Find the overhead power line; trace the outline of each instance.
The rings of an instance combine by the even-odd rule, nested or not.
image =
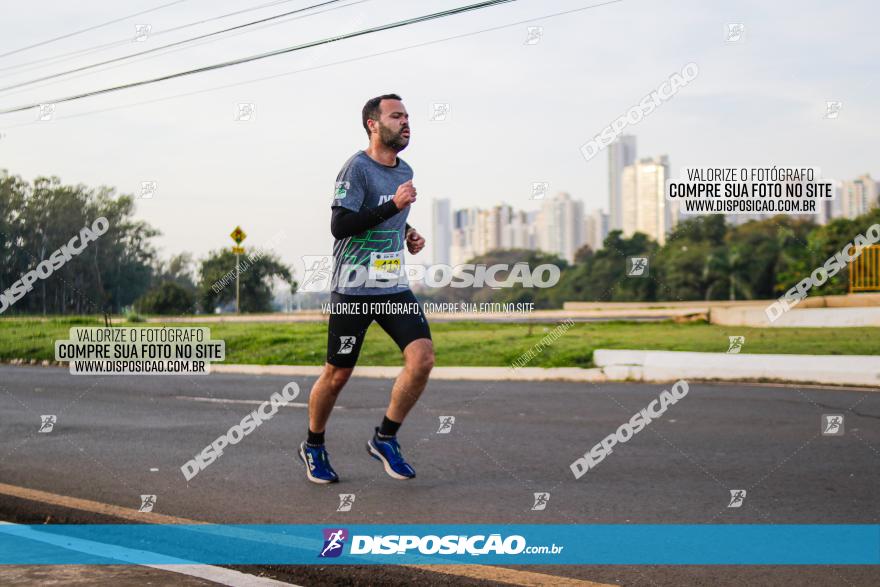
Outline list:
[[[168,7],[185,2],[190,0],[176,0],[147,10],[132,14],[69,33],[8,52],[0,54],[0,58],[26,51],[38,47],[94,30],[152,12]]]
[[[386,50],[356,56],[322,64],[256,78],[155,98],[56,117],[55,120],[67,120],[142,106],[204,94],[282,78],[306,72],[320,70],[339,65],[345,65],[377,57],[398,53],[412,49],[421,48],[487,33],[577,13],[622,2],[625,0],[607,0],[601,2],[559,12],[545,14],[499,25]],[[6,126],[6,129],[21,128],[44,123],[35,120]]]
[[[16,90],[5,92],[4,98],[23,93],[31,93],[46,87],[68,82],[99,73],[104,73],[113,69],[127,66],[131,63],[140,63],[147,60],[166,56],[176,52],[199,47],[222,40],[245,34],[249,34],[266,28],[284,25],[296,21],[313,17],[331,12],[345,10],[351,7],[373,1],[374,0],[345,0],[349,3],[336,5],[307,13],[288,17],[275,21],[258,25],[253,29],[244,29],[230,33],[223,37],[214,37],[195,42],[189,45],[173,48],[149,55],[136,58],[130,62],[114,64],[95,70],[72,75],[64,79],[55,80]]]
[[[486,1],[395,22],[289,47],[175,73],[140,81],[123,84],[102,89],[15,107],[4,110],[0,110],[0,114],[8,114],[36,108],[45,103],[58,104],[160,82],[229,67],[339,41],[429,21],[512,2],[517,0],[489,0]]]
[[[81,55],[115,47],[132,44],[132,36],[119,40],[42,58],[0,68],[0,72],[18,69],[32,65],[53,61],[58,62],[69,60]],[[274,6],[291,2],[296,0],[274,0],[260,5],[220,15],[157,31],[151,31],[149,36],[153,38],[165,34],[182,30],[210,22]],[[24,71],[39,69],[46,66],[39,66]]]
[[[264,23],[339,2],[344,0],[327,0],[327,1],[257,20],[182,40],[127,55],[80,67],[0,88],[0,92],[22,87],[45,81],[96,68],[101,66],[119,62],[197,41]]]

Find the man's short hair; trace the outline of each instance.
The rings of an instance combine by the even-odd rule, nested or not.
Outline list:
[[[368,119],[379,120],[381,112],[380,105],[381,101],[385,99],[390,99],[402,101],[402,99],[399,95],[391,93],[379,96],[368,100],[364,106],[362,112],[362,120],[363,126],[369,138],[371,133],[367,123]]]

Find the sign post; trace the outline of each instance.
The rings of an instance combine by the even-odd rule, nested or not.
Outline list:
[[[237,245],[231,248],[236,257],[236,314],[240,314],[240,281],[239,277],[240,271],[240,255],[244,252],[244,248],[240,246],[247,236],[240,226],[237,226],[230,235],[233,240]]]

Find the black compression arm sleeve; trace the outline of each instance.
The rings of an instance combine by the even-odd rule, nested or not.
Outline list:
[[[331,232],[334,238],[340,239],[357,235],[392,217],[400,211],[392,200],[391,200],[374,209],[361,209],[358,213],[338,205],[333,208],[331,220]]]

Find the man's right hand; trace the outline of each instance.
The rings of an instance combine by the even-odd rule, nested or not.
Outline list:
[[[416,201],[416,190],[411,179],[399,186],[395,195],[392,201],[394,202],[398,210],[402,210]]]

